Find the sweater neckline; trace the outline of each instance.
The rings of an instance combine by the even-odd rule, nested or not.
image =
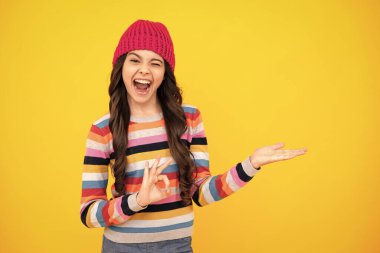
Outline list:
[[[157,121],[163,118],[163,114],[161,111],[160,113],[149,116],[138,116],[130,115],[130,121],[135,122],[150,122]]]

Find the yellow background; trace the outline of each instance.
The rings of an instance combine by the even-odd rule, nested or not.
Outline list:
[[[305,252],[380,252],[379,148],[380,14],[380,5],[377,1],[115,1],[0,1],[1,137],[1,189],[0,252],[100,252],[102,228],[88,229],[80,222],[79,207],[81,188],[81,172],[87,134],[92,122],[108,109],[108,87],[114,50],[121,35],[130,24],[140,18],[163,22],[168,28],[174,42],[176,58],[176,77],[184,92],[184,101],[199,107],[202,112],[209,144],[211,170],[214,175],[224,172],[249,155],[257,148],[283,141],[287,148],[308,148],[308,154],[286,161],[266,165],[248,185],[232,196],[204,208],[196,208],[195,228],[193,242],[194,252],[280,252],[284,253]]]

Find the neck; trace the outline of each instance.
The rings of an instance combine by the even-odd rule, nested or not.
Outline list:
[[[162,109],[158,99],[155,98],[143,104],[139,103],[135,103],[134,101],[129,101],[130,111],[131,109],[131,115],[138,117],[144,117],[156,115],[162,112]]]

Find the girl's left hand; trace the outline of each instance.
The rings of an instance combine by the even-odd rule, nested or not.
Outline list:
[[[285,146],[281,142],[271,146],[267,146],[260,148],[256,149],[254,153],[249,157],[252,165],[256,169],[266,164],[284,160],[287,160],[297,156],[305,154],[308,150],[306,148],[289,150],[281,150],[279,149]]]

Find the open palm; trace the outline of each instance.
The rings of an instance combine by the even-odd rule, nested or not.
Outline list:
[[[254,168],[258,168],[266,164],[267,164],[279,161],[291,159],[292,158],[306,153],[308,149],[304,148],[300,149],[296,149],[280,150],[280,148],[284,147],[284,144],[280,142],[274,145],[262,147],[255,150],[255,151],[250,157],[250,161],[252,165]]]

